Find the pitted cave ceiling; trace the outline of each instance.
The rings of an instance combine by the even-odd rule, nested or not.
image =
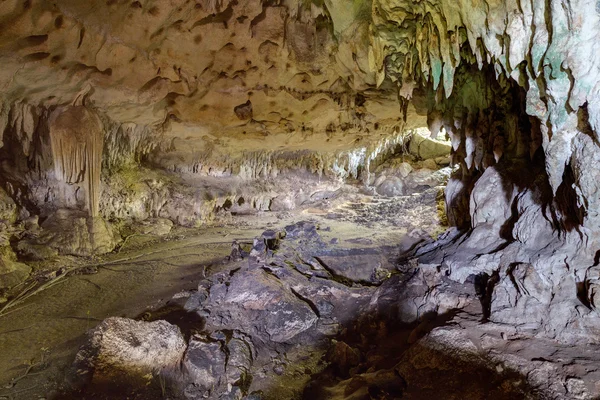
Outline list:
[[[135,260],[151,263],[154,275],[177,277],[204,264],[192,289],[173,283],[172,301],[203,324],[197,333],[154,318],[107,319],[95,328],[73,364],[88,379],[83,386],[64,389],[76,394],[123,374],[143,387],[148,376],[183,398],[247,399],[432,398],[440,371],[458,371],[442,379],[446,398],[595,398],[600,395],[599,317],[600,257],[600,4],[599,0],[0,0],[0,319],[28,317],[16,307],[51,291],[55,282],[98,272],[86,282],[99,289],[110,280],[102,275]],[[158,277],[140,270],[137,282],[119,281],[119,289],[140,295],[127,312],[151,301]],[[163,349],[150,348],[158,367],[122,342],[119,335],[135,335],[141,343],[163,341]],[[100,321],[124,308],[115,295],[104,303],[90,296]],[[61,323],[51,347],[84,333]],[[208,256],[186,251],[206,245],[205,253],[220,257],[225,237],[229,262],[208,263]],[[0,378],[25,379],[7,371],[11,361],[0,362]],[[9,330],[0,329],[0,345],[10,342]],[[472,375],[478,377],[464,386],[456,383]],[[84,291],[65,294],[65,299],[77,299]]]
[[[155,135],[171,139],[171,151],[185,153],[220,145],[249,149],[315,147],[320,149],[324,143],[298,144],[297,135],[284,139],[263,138],[287,133],[339,131],[359,127],[364,134],[385,128],[398,130],[406,112],[405,99],[411,99],[414,88],[431,87],[440,101],[453,93],[457,68],[462,64],[490,65],[500,79],[512,79],[525,89],[527,114],[540,119],[548,157],[556,159],[556,166],[548,170],[555,191],[563,175],[561,166],[570,155],[566,143],[577,127],[577,109],[587,109],[592,130],[597,130],[598,101],[594,95],[598,90],[597,34],[598,6],[591,1],[545,3],[522,1],[459,2],[395,1],[290,1],[272,2],[250,1],[106,1],[2,1],[3,124],[13,124],[21,117],[21,132],[30,142],[43,111],[64,104],[84,104],[100,113],[106,120],[130,129],[142,127]],[[471,114],[490,105],[480,82],[468,82],[469,101],[454,108],[454,115],[430,113],[435,130],[443,124],[448,132],[460,134],[459,112]],[[553,144],[548,140],[554,133],[559,136]]]

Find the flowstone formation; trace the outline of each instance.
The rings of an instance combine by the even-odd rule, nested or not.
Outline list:
[[[82,106],[55,110],[49,118],[49,132],[54,166],[57,179],[70,185],[85,182],[84,186],[87,210],[92,217],[98,216],[99,210],[100,175],[102,162],[103,140],[102,124],[98,117]]]

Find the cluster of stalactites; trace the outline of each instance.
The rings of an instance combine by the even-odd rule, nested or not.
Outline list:
[[[441,85],[447,99],[455,89],[457,68],[464,61],[476,63],[480,69],[486,64],[493,65],[496,77],[509,77],[527,90],[528,113],[545,123],[548,119],[555,130],[568,129],[569,115],[587,103],[596,112],[600,112],[600,102],[596,101],[600,92],[600,43],[597,39],[600,34],[600,8],[596,2],[588,0],[563,0],[535,1],[513,0],[498,2],[494,1],[446,0],[423,1],[401,0],[374,0],[370,33],[372,67],[378,71],[378,83],[387,77],[399,82],[401,96],[410,97],[414,85],[432,84],[435,91]],[[595,127],[600,130],[600,123]]]
[[[77,184],[81,183],[85,185],[88,210],[91,216],[97,216],[99,211],[100,181],[100,175],[102,163],[103,139],[103,126],[98,116],[83,106],[69,106],[59,108],[50,115],[49,122],[49,131],[51,142],[53,160],[56,178],[68,184]]]
[[[533,159],[536,152],[541,146],[542,142],[540,130],[536,129],[536,125],[531,125],[531,132],[524,132],[519,128],[521,115],[504,115],[493,110],[481,110],[472,114],[467,114],[457,119],[446,119],[441,123],[451,139],[452,147],[452,163],[462,165],[463,171],[470,174],[474,171],[481,171],[500,162],[504,158],[521,158]],[[497,120],[501,115],[504,120]]]
[[[525,91],[510,79],[493,79],[493,66],[489,65],[481,69],[466,62],[457,69],[455,90],[448,99],[439,100],[440,88],[436,91],[430,87],[427,100],[429,129],[435,137],[440,131],[447,133],[451,141],[453,163],[461,165],[464,173],[470,174],[475,171],[481,171],[499,162],[504,158],[515,159],[532,159],[542,144],[542,135],[537,120],[527,115],[525,108]]]
[[[117,123],[105,117],[104,122],[106,129],[104,140],[105,150],[103,156],[103,165],[104,171],[109,173],[127,165],[135,165],[140,162],[144,155],[148,154],[158,146],[158,141],[153,139],[159,136],[161,132],[159,128],[131,123]]]

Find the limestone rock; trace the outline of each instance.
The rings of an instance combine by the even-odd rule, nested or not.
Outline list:
[[[16,249],[20,257],[24,259],[38,261],[45,261],[50,260],[58,256],[58,250],[52,247],[45,244],[38,244],[35,239],[23,239],[18,242]]]
[[[60,254],[64,254],[82,256],[88,256],[94,254],[103,254],[112,251],[120,240],[120,239],[113,231],[112,227],[101,217],[92,218],[83,213],[71,210],[59,210],[54,214],[47,218],[41,225],[42,230],[38,238],[34,239],[34,243],[46,245],[57,250]]]
[[[411,137],[409,147],[409,153],[423,160],[434,159],[450,155],[451,147],[450,143],[437,140],[424,136],[419,132],[415,131]]]
[[[2,187],[0,187],[0,221],[10,224],[14,223],[17,219],[18,213],[17,207],[13,199],[6,193]]]
[[[220,308],[210,307],[211,315],[210,319],[223,326],[228,326],[229,321],[235,321],[242,330],[275,342],[286,342],[291,340],[300,333],[312,327],[318,318],[309,306],[283,287],[279,281],[262,270],[248,270],[241,273],[235,274],[223,295],[215,298],[216,305]],[[259,326],[255,325],[255,321],[260,321]]]
[[[389,197],[393,197],[405,194],[405,184],[402,179],[398,177],[393,176],[388,178],[386,177],[376,188],[377,193],[381,195]]]
[[[237,331],[232,332],[232,336],[228,337],[225,333],[218,331],[212,333],[210,337],[193,336],[190,340],[182,363],[185,375],[184,394],[186,398],[191,399],[211,398],[215,399],[220,398],[224,399],[233,396],[245,394],[246,389],[251,380],[249,373],[253,360],[253,346],[246,336]]]
[[[513,264],[506,271],[500,282],[495,286],[491,301],[491,318],[494,322],[510,324],[514,326],[522,326],[535,329],[541,325],[543,316],[546,312],[551,300],[552,292],[542,276],[538,274],[533,266],[529,264]]]
[[[374,254],[360,254],[360,252],[351,252],[348,255],[320,256],[319,260],[334,276],[354,282],[372,284],[379,284],[389,277],[394,268],[392,264],[383,256]]]
[[[179,328],[164,321],[146,322],[116,317],[112,317],[105,320],[99,325],[88,333],[88,341],[76,356],[75,364],[79,373],[94,384],[103,385],[130,381],[139,382],[149,381],[153,374],[157,374],[164,369],[176,367],[184,355],[186,344]]]
[[[8,289],[17,285],[27,279],[31,271],[31,267],[23,263],[17,261],[16,257],[12,250],[9,246],[2,246],[0,249],[0,289]]]
[[[142,221],[138,223],[133,225],[133,230],[137,233],[145,235],[149,235],[164,236],[169,234],[173,226],[173,222],[171,220],[164,218],[155,218]]]
[[[192,382],[194,382],[193,390],[205,393],[198,393],[198,398],[206,397],[210,396],[212,391],[222,386],[221,381],[225,375],[226,365],[226,354],[221,342],[205,342],[193,337],[190,341],[183,361],[183,365]],[[190,391],[192,390],[190,387],[185,396],[189,398],[195,398]]]

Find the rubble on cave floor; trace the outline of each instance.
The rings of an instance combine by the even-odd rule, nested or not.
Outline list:
[[[24,388],[29,383],[37,385],[33,392],[23,392],[24,399],[35,393],[51,392],[63,384],[65,363],[70,363],[85,331],[99,323],[101,319],[114,315],[136,316],[148,307],[151,320],[162,314],[156,310],[176,292],[188,293],[197,283],[199,277],[230,268],[221,262],[235,242],[240,255],[250,250],[253,238],[269,227],[276,230],[302,219],[311,220],[310,225],[319,227],[319,248],[336,250],[322,255],[322,261],[328,263],[329,271],[311,272],[311,267],[296,260],[299,273],[305,276],[322,274],[324,281],[332,281],[334,293],[353,281],[355,286],[376,287],[394,272],[393,260],[404,245],[408,248],[442,229],[435,196],[422,195],[420,191],[439,192],[439,180],[433,180],[413,193],[405,193],[392,197],[382,196],[354,183],[339,184],[327,191],[328,180],[311,187],[312,181],[305,180],[303,185],[291,181],[303,189],[295,199],[294,208],[268,211],[252,210],[246,203],[232,202],[230,208],[221,207],[214,210],[214,223],[201,230],[177,225],[164,218],[151,218],[138,222],[106,225],[111,230],[95,231],[102,238],[119,238],[115,252],[91,257],[76,257],[71,254],[88,255],[92,253],[91,244],[101,242],[86,234],[90,226],[80,213],[61,211],[41,222],[34,216],[11,228],[15,239],[4,242],[12,257],[20,257],[34,268],[26,286],[16,286],[16,294],[25,293],[23,301],[7,292],[2,306],[11,305],[0,314],[3,324],[14,324],[15,328],[0,331],[0,344],[7,350],[0,366],[3,380],[10,382],[19,378],[21,356],[38,362],[42,346],[46,355],[44,363],[32,369],[36,374],[20,379],[15,385],[0,392],[9,394]],[[366,213],[362,218],[371,218],[373,223],[359,224],[355,218],[356,212],[348,203],[368,208],[377,204],[395,204],[399,207],[407,206],[408,195],[412,200],[411,205],[423,200],[422,230],[413,230],[420,220],[412,218],[411,225],[403,226],[388,224],[376,218],[376,210]],[[314,309],[302,300],[301,290],[283,297],[301,307],[296,311],[304,325],[311,326],[315,317]],[[321,356],[299,346],[297,350],[318,364]],[[270,331],[276,339],[286,341],[295,331],[276,334],[276,323]],[[370,269],[354,270],[353,265],[357,262],[371,265]],[[283,246],[294,252],[292,244],[289,237]],[[285,181],[279,181],[281,194],[286,192]],[[274,279],[271,275],[264,288],[268,289]],[[81,235],[69,234],[73,225]],[[23,344],[42,343],[40,348]],[[334,323],[322,329],[335,329]],[[194,320],[187,311],[184,318]],[[344,249],[353,249],[349,254],[343,254]],[[276,293],[279,287],[275,286],[271,292]],[[282,359],[278,372],[285,364]],[[336,215],[328,215],[334,208]]]
[[[421,264],[415,259],[400,260],[389,248],[338,248],[325,241],[318,226],[309,222],[299,222],[277,229],[269,229],[255,239],[250,251],[233,252],[237,261],[200,282],[197,289],[172,300],[182,311],[202,317],[202,323],[190,331],[164,322],[139,322],[123,319],[108,319],[88,334],[89,340],[77,356],[73,398],[111,398],[105,390],[115,378],[120,394],[135,398],[236,399],[421,399],[427,398],[512,399],[587,399],[599,394],[593,383],[600,377],[592,366],[598,361],[597,345],[575,348],[521,331],[515,326],[487,321],[482,298],[475,275],[463,284],[450,280],[444,270],[433,264]],[[187,350],[144,339],[149,335],[160,335],[166,328],[170,331],[160,339],[179,342],[187,335]],[[117,380],[114,376],[115,371],[123,371]]]

